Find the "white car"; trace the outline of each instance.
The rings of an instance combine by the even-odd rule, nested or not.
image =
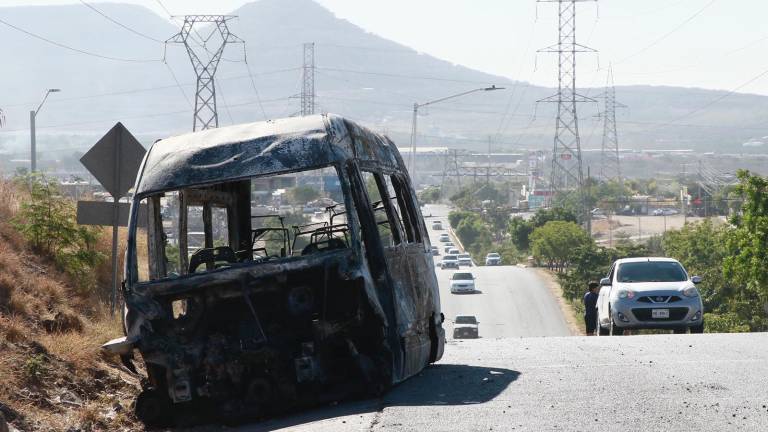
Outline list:
[[[468,253],[459,253],[458,256],[459,265],[462,266],[472,266],[472,262],[471,255]]]
[[[470,272],[457,272],[451,275],[450,284],[450,290],[452,294],[465,293],[472,293],[476,291],[475,276]]]
[[[432,229],[435,230],[441,230],[443,229],[441,221],[433,221],[432,224]]]
[[[475,316],[465,315],[457,315],[454,321],[453,339],[469,338],[479,338],[479,323]]]
[[[444,252],[445,254],[449,254],[451,250],[455,249],[455,245],[451,243],[452,244],[445,244],[444,247]]]
[[[444,233],[439,236],[439,241],[443,243],[445,243],[450,242],[450,238],[448,234],[446,233]]]
[[[440,254],[439,248],[436,246],[431,246],[431,251],[433,256],[439,256]]]
[[[497,253],[488,253],[485,259],[485,265],[488,266],[492,266],[501,265],[501,256]]]
[[[457,255],[445,255],[442,260],[440,264],[441,269],[442,269],[450,268],[459,269],[459,267]]]
[[[608,276],[600,281],[601,288],[597,302],[598,325],[599,335],[622,335],[625,329],[671,329],[678,333],[684,333],[690,329],[691,333],[702,333],[704,328],[704,311],[701,297],[695,285],[701,282],[700,276],[689,276],[681,264],[674,259],[653,257],[651,258],[627,258],[618,260],[611,266]]]
[[[457,248],[453,247],[452,247],[448,250],[448,254],[451,255],[457,255],[457,257],[460,253],[460,252]]]

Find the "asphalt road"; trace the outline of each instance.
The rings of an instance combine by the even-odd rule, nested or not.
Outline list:
[[[556,300],[544,282],[537,274],[529,269],[512,266],[474,267],[462,267],[459,271],[471,271],[476,277],[477,292],[473,294],[451,294],[449,286],[450,276],[457,270],[436,268],[440,290],[442,310],[446,318],[445,326],[448,339],[452,339],[453,319],[458,315],[475,315],[479,322],[479,333],[481,338],[527,337],[544,336],[567,336],[571,333]],[[432,244],[441,248],[441,256],[435,256],[435,264],[439,263],[442,257],[442,244],[438,240],[440,234],[447,233],[448,217],[448,210],[446,206],[426,205],[424,211],[425,215],[433,215],[426,219]],[[432,221],[439,220],[443,223],[445,229],[440,231],[431,230]],[[473,257],[477,261],[484,262],[484,257]]]
[[[293,431],[511,431],[768,431],[768,334],[742,334],[722,335],[699,335],[655,335],[612,337],[566,337],[489,339],[449,341],[443,360],[397,387],[378,400],[346,402],[235,429],[242,432]]]
[[[447,318],[458,312],[476,314],[480,322],[480,340],[448,340],[443,359],[390,391],[379,399],[342,402],[230,430],[245,432],[287,431],[311,432],[385,431],[389,432],[444,431],[705,431],[768,431],[768,334],[649,335],[614,337],[518,337],[569,334],[554,301],[533,272],[513,267],[476,268],[481,294],[456,296],[447,293],[447,272],[437,270],[441,284],[442,301]],[[200,432],[221,431],[222,427],[196,428]]]

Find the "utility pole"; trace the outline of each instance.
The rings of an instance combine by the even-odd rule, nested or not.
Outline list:
[[[612,68],[609,68],[607,84],[603,95],[604,103],[604,111],[602,114],[604,125],[601,154],[600,177],[605,181],[614,181],[621,184],[621,176],[619,150],[618,138],[616,120],[616,107],[625,107],[625,105],[616,102],[615,88]]]
[[[417,133],[418,110],[423,107],[471,94],[477,92],[484,92],[500,90],[504,90],[506,88],[493,85],[489,87],[479,88],[444,97],[423,103],[413,103],[411,136],[411,149],[409,171],[410,176],[413,180],[415,186],[416,184],[416,155]]]
[[[36,117],[42,108],[50,93],[56,93],[62,90],[53,87],[52,89],[47,89],[43,99],[37,108],[37,109],[30,111],[30,172],[34,174],[37,170],[37,161],[36,138]]]
[[[558,93],[538,102],[557,103],[556,126],[553,149],[550,188],[550,200],[556,192],[567,193],[578,192],[581,198],[582,216],[588,229],[591,224],[582,169],[582,158],[578,125],[577,104],[583,102],[595,102],[595,100],[578,94],[576,88],[576,54],[580,52],[597,52],[576,42],[576,3],[595,0],[536,0],[543,3],[558,3],[559,35],[558,43],[538,51],[558,54]]]
[[[232,15],[186,15],[179,33],[168,39],[166,43],[179,43],[184,45],[191,62],[197,78],[196,94],[193,121],[193,131],[219,127],[216,99],[215,75],[226,45],[232,43],[244,43],[244,41],[231,33],[228,28],[227,21],[237,17]],[[202,40],[195,43],[201,46],[210,56],[207,62],[203,62],[190,43],[194,42],[193,32]],[[218,48],[214,51],[209,51],[207,45],[216,33],[220,36]],[[204,38],[197,33],[196,24],[209,24],[212,29],[206,29],[208,36]]]
[[[486,183],[486,184],[490,184],[491,164],[491,148],[492,138],[490,135],[488,138],[488,143],[487,162]]]
[[[302,69],[303,73],[303,80],[301,98],[301,116],[313,115],[315,112],[315,64],[314,43],[303,43],[303,65]]]

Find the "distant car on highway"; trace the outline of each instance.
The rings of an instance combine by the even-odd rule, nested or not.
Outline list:
[[[448,234],[446,233],[444,233],[439,236],[439,241],[444,243],[449,242],[450,242],[450,238]]]
[[[449,254],[452,249],[455,249],[455,245],[451,244],[445,244],[444,247],[443,251],[445,254]]]
[[[458,256],[459,265],[462,266],[472,266],[472,262],[471,255],[468,253],[459,253]]]
[[[702,300],[696,286],[702,279],[697,276],[689,277],[682,265],[673,258],[629,258],[617,260],[610,268],[608,276],[600,281],[601,288],[598,299],[598,326],[600,335],[620,335],[627,329],[671,329],[678,333],[685,333],[689,328],[692,333],[702,333],[704,328]]]
[[[451,255],[457,255],[457,257],[460,253],[460,252],[457,248],[453,247],[452,247],[448,250],[448,254]]]
[[[454,321],[453,339],[472,338],[479,338],[479,323],[475,316],[467,315],[457,315]]]
[[[494,252],[486,255],[485,261],[485,265],[488,266],[492,266],[501,265],[501,258],[500,254]]]
[[[437,220],[432,222],[432,229],[435,230],[441,230],[443,229],[442,222]]]
[[[661,209],[654,209],[651,214],[654,216],[662,216],[663,214],[663,210]]]
[[[436,246],[431,246],[431,251],[433,256],[439,256],[440,254],[439,248]]]
[[[470,272],[457,272],[451,275],[450,284],[450,289],[451,293],[455,294],[460,293],[472,293],[476,291],[475,276]]]
[[[458,259],[457,255],[445,255],[442,260],[440,264],[441,269],[452,268],[459,269],[459,266]]]
[[[662,210],[662,215],[666,216],[670,216],[677,215],[679,212],[677,210],[669,208],[666,208]]]

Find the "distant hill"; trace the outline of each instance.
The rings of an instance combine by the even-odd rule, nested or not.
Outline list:
[[[258,0],[232,12],[240,17],[230,23],[232,32],[246,41],[247,57],[267,117],[288,116],[298,112],[303,42],[316,42],[316,85],[319,110],[344,114],[392,135],[400,144],[408,141],[412,104],[491,84],[507,87],[506,91],[477,94],[424,109],[420,118],[421,144],[486,149],[488,135],[501,134],[494,142],[494,148],[551,148],[554,107],[545,103],[536,108],[535,101],[555,92],[549,89],[477,71],[432,57],[378,36],[332,14],[312,0]],[[0,143],[10,158],[25,158],[22,150],[28,141],[28,111],[37,106],[46,87],[60,87],[63,93],[52,95],[38,119],[40,147],[46,159],[75,158],[78,151],[120,119],[147,144],[157,138],[191,129],[191,109],[169,70],[173,71],[188,99],[194,96],[194,76],[182,45],[167,45],[167,66],[163,63],[164,41],[176,33],[179,28],[142,6],[94,3],[101,12],[144,36],[130,32],[82,5],[0,8],[0,19],[55,42],[103,56],[132,61],[121,61],[81,54],[41,41],[0,24],[4,66],[0,75],[0,107],[5,108],[8,123],[0,133]],[[766,151],[760,146],[741,146],[767,136],[768,97],[736,94],[711,105],[723,92],[687,88],[634,86],[617,88],[617,97],[630,108],[618,112],[622,148],[692,148],[703,151]],[[263,119],[240,45],[229,45],[217,74],[220,124],[245,122]],[[600,106],[586,103],[581,110],[584,147],[599,147],[602,132],[594,117]],[[601,89],[583,89],[592,96],[601,93]],[[704,106],[708,109],[686,115]]]

